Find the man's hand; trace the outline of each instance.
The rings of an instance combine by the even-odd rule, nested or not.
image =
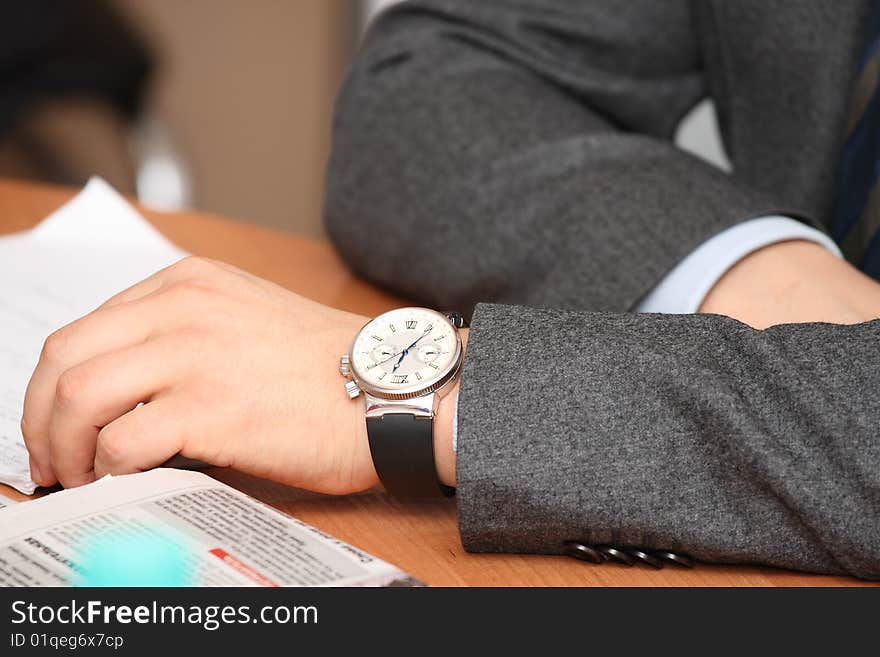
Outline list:
[[[378,482],[369,451],[362,404],[348,399],[335,365],[367,318],[324,307],[228,265],[189,257],[112,298],[95,311],[49,336],[27,391],[21,429],[31,456],[32,477],[41,485],[79,486],[104,475],[136,472],[158,466],[176,454],[322,492],[347,493],[369,488]]]
[[[822,322],[845,324],[859,323],[880,317],[880,284],[817,244],[798,240],[779,243],[761,249],[742,259],[717,282],[700,306],[700,312],[728,315],[756,328],[764,328],[781,323]]]

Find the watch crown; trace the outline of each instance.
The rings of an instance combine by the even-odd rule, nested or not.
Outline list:
[[[360,395],[361,390],[355,381],[349,381],[344,386],[350,398],[354,399]]]
[[[342,376],[347,377],[350,375],[350,356],[347,354],[341,356],[339,369]]]

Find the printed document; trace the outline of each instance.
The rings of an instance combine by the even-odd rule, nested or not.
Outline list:
[[[164,468],[137,474],[105,478],[82,487],[67,490],[0,510],[0,586],[68,586],[88,578],[84,553],[101,542],[124,539],[127,546],[142,541],[168,540],[183,557],[189,586],[417,586],[422,584],[397,568],[254,499],[202,473]]]

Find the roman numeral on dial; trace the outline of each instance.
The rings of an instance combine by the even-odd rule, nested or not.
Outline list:
[[[405,322],[407,330],[408,329],[415,329],[416,327],[418,322],[415,320],[408,320]]]
[[[408,375],[394,375],[393,374],[391,383],[398,384],[407,383],[408,381]]]

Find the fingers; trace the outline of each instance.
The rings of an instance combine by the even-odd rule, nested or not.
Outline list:
[[[104,309],[111,308],[126,303],[143,299],[172,285],[187,280],[206,279],[214,277],[220,271],[232,273],[244,273],[229,264],[194,256],[188,256],[169,266],[115,295],[103,303],[99,308]]]
[[[57,479],[51,466],[48,451],[48,423],[52,407],[55,401],[57,384],[62,373],[98,355],[120,350],[146,341],[153,336],[169,331],[199,316],[206,303],[205,286],[182,279],[163,283],[159,293],[99,309],[52,334],[46,341],[37,366],[28,385],[25,397],[21,427],[22,434],[31,457],[32,478],[41,485],[52,485]],[[180,279],[184,272],[180,272],[174,279]]]
[[[108,474],[129,474],[160,466],[172,457],[186,449],[188,432],[192,430],[192,410],[180,398],[162,397],[138,407],[115,420],[103,428],[98,434],[94,462],[94,477],[99,478]],[[184,454],[193,458],[199,455]]]
[[[121,304],[138,300],[160,291],[166,284],[165,278],[159,272],[148,278],[143,280],[111,297],[100,306],[97,310],[112,308]]]
[[[55,400],[58,381],[62,373],[102,353],[111,352],[145,341],[153,330],[154,325],[149,316],[149,307],[126,307],[113,310],[94,312],[54,333],[46,340],[37,366],[28,384],[25,396],[21,428],[23,436],[31,457],[32,476],[37,483],[50,486],[56,479],[51,467],[48,449],[49,420]]]
[[[77,370],[78,366],[102,355],[122,351],[178,329],[203,317],[211,303],[207,300],[217,297],[210,292],[229,287],[228,277],[235,270],[204,259],[191,257],[182,260],[110,299],[96,311],[57,331],[48,338],[26,392],[21,428],[31,459],[32,478],[41,485],[51,485],[59,479],[72,485],[91,475],[83,469],[94,444],[94,431],[115,414],[124,413],[132,395],[137,396],[158,382],[146,378],[142,385],[121,385],[118,395],[108,394],[108,406],[96,409],[94,400],[83,402],[82,388],[93,389],[82,382],[100,377],[84,374],[89,368]],[[118,370],[133,379],[142,376],[131,364],[119,362]],[[74,456],[70,467],[61,456],[69,446]],[[52,437],[58,437],[58,459],[51,454]],[[156,362],[173,361],[178,355],[173,353]],[[84,417],[93,422],[92,429],[84,428]],[[49,426],[54,414],[59,425]],[[56,465],[64,470],[60,475],[55,472]],[[82,411],[75,410],[79,404],[85,404]],[[142,399],[136,398],[128,409]],[[222,283],[216,279],[226,277]]]
[[[181,271],[190,267],[187,263],[191,258],[185,258],[177,262],[111,297],[102,304],[98,309],[105,309],[112,308],[121,304],[142,299],[162,289],[175,280],[179,280]]]
[[[184,368],[181,360],[175,358],[172,340],[167,338],[152,341],[91,359],[63,373],[59,378],[49,421],[48,444],[51,472],[66,487],[78,486],[93,481],[96,444],[100,430],[121,416],[133,410],[138,403],[150,400],[168,390],[180,379]]]

